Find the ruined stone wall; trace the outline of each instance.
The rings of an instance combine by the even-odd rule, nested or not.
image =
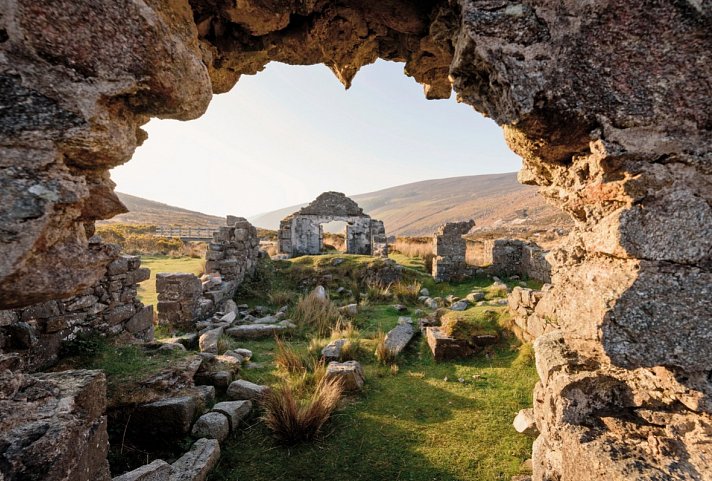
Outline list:
[[[545,284],[541,290],[536,290],[519,287],[514,287],[508,297],[508,306],[515,325],[515,332],[518,338],[525,342],[531,342],[542,335],[557,330],[559,327],[547,301],[541,302],[545,295],[553,287],[549,284]]]
[[[124,335],[141,340],[153,340],[153,306],[143,306],[137,295],[138,283],[147,280],[150,275],[149,269],[140,267],[141,261],[139,256],[121,255],[108,265],[106,274],[97,284],[68,299],[47,301],[24,308],[0,311],[0,353],[17,353],[23,358],[26,368],[33,370],[44,368],[56,361],[64,342],[76,339],[79,335],[96,334],[114,337]]]
[[[242,217],[227,216],[227,226],[221,227],[215,232],[206,252],[206,274],[202,280],[190,273],[159,273],[156,277],[156,288],[158,295],[158,323],[187,331],[194,330],[196,320],[205,319],[220,309],[224,302],[234,298],[238,288],[246,278],[254,273],[260,253],[257,229]]]
[[[433,261],[433,270],[432,274],[435,279],[443,281],[456,280],[461,279],[471,274],[471,270],[467,265],[466,260],[467,244],[463,236],[469,232],[475,224],[473,220],[468,221],[448,223],[440,227],[434,236],[433,245],[433,251],[435,258]]]
[[[372,254],[375,256],[388,257],[388,240],[383,221],[372,219],[370,227],[371,231],[372,247]]]
[[[548,251],[543,250],[537,244],[514,239],[483,240],[484,245],[482,262],[485,267],[485,271],[489,274],[500,276],[511,276],[515,275],[526,278],[533,279],[546,283],[551,282],[551,267],[546,258]]]

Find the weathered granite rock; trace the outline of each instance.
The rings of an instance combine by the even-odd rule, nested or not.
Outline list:
[[[220,458],[220,449],[219,442],[214,439],[200,439],[193,444],[189,451],[176,461],[172,465],[174,472],[169,481],[205,481],[209,473],[217,464]]]
[[[290,328],[286,325],[274,324],[252,324],[250,325],[242,325],[230,328],[225,331],[226,334],[237,339],[255,339],[259,338],[272,337],[276,334],[282,333],[288,330]]]
[[[338,309],[343,316],[350,317],[352,318],[358,315],[358,304],[349,304]]]
[[[13,383],[4,376],[0,377],[1,392],[0,401],[0,458],[0,478],[11,480],[18,479],[52,481],[71,479],[79,481],[108,481],[110,477],[107,459],[108,449],[107,423],[104,414],[106,403],[106,389],[104,373],[98,371],[67,371],[59,373],[48,373],[31,375],[15,374]]]
[[[199,339],[199,347],[201,352],[205,352],[214,354],[218,354],[218,342],[224,331],[223,326],[218,328],[209,330],[201,335]]]
[[[220,412],[216,411],[204,414],[196,421],[192,428],[191,433],[194,437],[199,438],[214,439],[220,442],[224,441],[230,435],[230,424],[227,416]]]
[[[345,391],[360,391],[363,387],[365,380],[365,375],[362,366],[356,361],[349,361],[341,363],[333,361],[328,364],[325,379],[337,379]]]
[[[338,361],[341,359],[341,353],[342,347],[349,341],[346,339],[338,339],[331,342],[321,350],[321,355],[325,362]]]
[[[227,391],[227,396],[232,400],[245,400],[258,401],[269,391],[269,387],[255,384],[245,380],[238,380],[231,383]]]
[[[413,325],[411,318],[405,317],[400,317],[397,326],[387,333],[385,339],[385,346],[394,356],[399,354],[405,348],[415,335],[416,331]]]
[[[539,432],[536,426],[533,409],[529,408],[520,410],[513,422],[513,426],[517,432],[530,436],[538,436]]]
[[[218,403],[213,406],[212,411],[220,413],[226,416],[229,422],[231,432],[235,430],[244,419],[248,417],[252,409],[252,402],[248,400],[242,400],[240,401],[227,401]]]
[[[464,311],[469,308],[470,303],[466,300],[460,300],[451,304],[450,309],[454,311]]]
[[[164,461],[159,459],[154,461],[151,463],[140,467],[132,471],[113,478],[112,481],[170,481],[170,477],[173,473],[173,467]]]

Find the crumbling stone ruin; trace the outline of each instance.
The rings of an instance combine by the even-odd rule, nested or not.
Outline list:
[[[710,338],[712,303],[712,203],[710,79],[712,75],[709,3],[689,0],[673,2],[448,1],[274,2],[211,2],[203,0],[165,2],[5,0],[0,18],[0,199],[0,308],[9,309],[75,296],[99,282],[113,258],[106,246],[90,243],[94,221],[123,212],[107,170],[128,160],[147,134],[140,128],[151,117],[193,119],[204,113],[213,93],[227,92],[243,74],[255,74],[272,60],[293,64],[325,63],[347,88],[359,68],[380,58],[406,62],[406,72],[424,85],[427,98],[446,98],[454,88],[458,98],[502,125],[507,143],[524,161],[519,181],[541,186],[541,194],[573,217],[575,225],[567,240],[550,255],[553,288],[543,293],[555,329],[535,340],[539,384],[535,387],[534,418],[540,434],[533,446],[534,480],[711,479],[709,429],[712,424],[712,344]],[[41,447],[45,439],[40,432],[26,448],[43,454],[34,461],[51,467],[54,459],[87,459],[78,443],[53,443],[50,457]],[[66,464],[74,479],[105,481],[97,454],[93,470]],[[15,397],[18,377],[14,363],[3,363],[3,392]]]
[[[551,267],[546,258],[547,252],[536,244],[516,239],[495,239],[483,241],[484,245],[483,251],[484,253],[483,266],[487,266],[484,272],[499,276],[519,276],[523,278],[534,279],[546,283],[551,283]]]
[[[372,219],[352,200],[341,193],[335,192],[325,192],[318,197],[312,203],[287,217],[280,222],[278,252],[290,257],[295,257],[303,255],[317,255],[321,253],[323,248],[323,224],[335,221],[342,221],[347,223],[345,235],[347,253],[354,254],[388,256],[387,239],[383,222]]]
[[[137,296],[138,283],[148,279],[150,275],[149,269],[140,267],[141,261],[139,256],[118,255],[108,266],[105,275],[94,285],[67,299],[51,300],[17,309],[0,311],[0,356],[9,353],[18,354],[27,369],[36,370],[50,366],[56,361],[64,343],[77,339],[82,334],[96,334],[112,337],[124,336],[128,339],[147,341],[153,340],[153,306],[144,306]]]
[[[207,318],[220,309],[225,302],[234,298],[238,288],[246,278],[254,273],[260,253],[257,229],[242,217],[227,216],[227,225],[215,232],[206,252],[206,279],[202,282],[195,274],[185,273],[158,273],[156,277],[156,290],[158,294],[158,323],[186,331],[193,331],[197,321]]]
[[[467,221],[447,223],[440,227],[434,235],[433,244],[433,252],[435,256],[433,263],[433,270],[432,275],[436,280],[445,281],[461,279],[471,274],[472,269],[466,264],[466,257],[467,245],[463,236],[469,232],[476,223],[472,220]]]

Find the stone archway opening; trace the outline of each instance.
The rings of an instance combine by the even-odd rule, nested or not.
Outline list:
[[[427,98],[445,98],[454,89],[460,99],[503,125],[508,144],[525,159],[520,181],[541,186],[542,194],[574,217],[577,225],[565,244],[552,255],[553,287],[536,305],[536,314],[549,318],[557,331],[536,341],[540,382],[535,390],[535,418],[541,434],[534,445],[534,478],[570,480],[671,478],[694,479],[710,478],[705,431],[712,415],[712,345],[709,341],[712,274],[712,180],[710,172],[710,10],[704,2],[415,1],[313,2],[218,2],[203,0],[166,2],[9,0],[0,16],[0,150],[0,307],[12,308],[78,294],[102,279],[117,253],[93,238],[94,221],[123,212],[106,172],[129,159],[146,134],[140,128],[151,117],[190,119],[202,115],[213,93],[227,92],[243,74],[255,74],[271,60],[295,64],[325,63],[346,87],[360,67],[379,59],[406,61],[406,72],[424,85]],[[611,384],[627,395],[603,400],[599,391]],[[106,479],[105,473],[91,473],[90,479]]]

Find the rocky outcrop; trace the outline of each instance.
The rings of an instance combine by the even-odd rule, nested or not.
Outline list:
[[[305,255],[317,255],[323,251],[323,224],[335,221],[342,221],[347,223],[345,235],[347,253],[355,254],[387,256],[388,250],[385,229],[383,222],[371,218],[352,200],[341,193],[335,192],[326,192],[317,197],[313,202],[280,221],[278,249],[280,253],[290,257]]]
[[[108,441],[106,418],[104,414],[106,399],[106,386],[104,374],[98,371],[72,371],[32,375],[22,374],[11,375],[4,365],[0,365],[0,381],[2,388],[0,395],[0,460],[0,478],[9,480],[20,479],[34,479],[46,481],[63,481],[69,479],[80,481],[106,481],[110,479],[107,459]]]
[[[32,370],[44,369],[56,362],[66,344],[86,335],[101,335],[115,338],[123,337],[127,340],[149,341],[153,339],[153,306],[144,306],[138,298],[138,283],[147,280],[150,275],[149,269],[140,267],[141,261],[138,256],[119,255],[107,268],[106,275],[95,284],[72,297],[58,301],[52,300],[13,310],[0,311],[0,353],[15,353],[23,357],[25,369]]]
[[[489,1],[409,2],[404,0],[349,2],[75,1],[7,0],[0,16],[0,251],[0,307],[8,309],[75,295],[99,281],[114,256],[106,246],[90,242],[94,221],[122,211],[107,170],[128,160],[147,135],[139,128],[151,117],[190,119],[203,114],[213,92],[227,92],[243,74],[254,74],[270,61],[298,64],[325,63],[347,87],[360,67],[379,58],[406,62],[406,72],[424,85],[428,98],[449,97],[452,86],[460,99],[503,126],[508,144],[523,160],[520,182],[539,185],[544,196],[572,216],[576,224],[564,244],[550,254],[553,288],[540,299],[551,307],[564,351],[554,372],[544,371],[537,392],[538,427],[542,434],[535,443],[533,479],[702,479],[711,477],[708,463],[699,462],[706,445],[696,442],[710,415],[712,345],[709,341],[712,274],[712,203],[710,77],[710,9],[706,1],[632,2]],[[554,353],[537,342],[539,360]]]

